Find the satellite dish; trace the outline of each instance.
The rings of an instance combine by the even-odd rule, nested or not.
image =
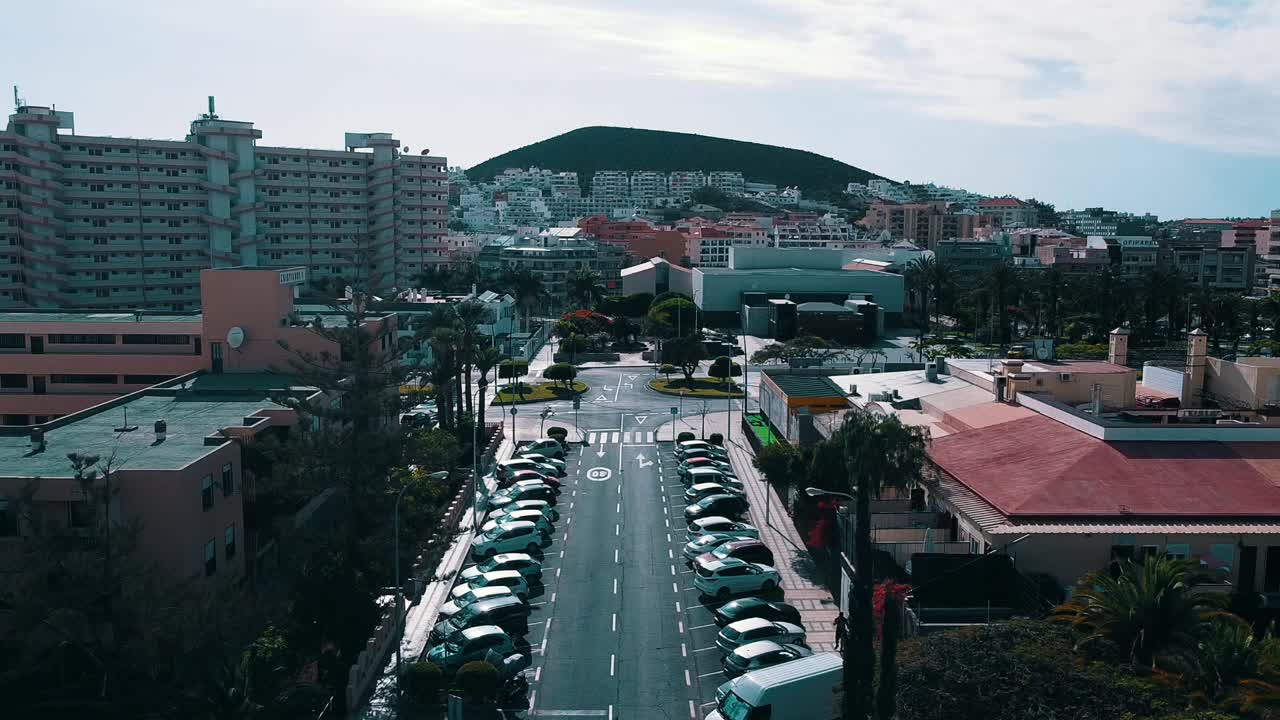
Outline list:
[[[227,344],[233,349],[237,349],[241,347],[246,337],[245,331],[240,326],[234,326],[228,330],[226,338]]]

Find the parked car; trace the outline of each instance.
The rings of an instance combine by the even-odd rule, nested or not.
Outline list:
[[[724,657],[722,664],[725,675],[732,678],[744,673],[769,667],[812,655],[813,651],[804,645],[788,643],[783,645],[771,640],[760,640],[740,645]]]
[[[675,445],[674,449],[677,454],[693,450],[713,448],[719,447],[706,440],[696,439],[690,440],[678,441]]]
[[[742,494],[714,494],[703,498],[696,503],[689,505],[685,508],[684,514],[686,521],[692,521],[702,517],[721,516],[737,519],[749,510],[749,503]]]
[[[780,602],[771,602],[757,597],[748,597],[729,602],[721,606],[714,611],[715,621],[719,626],[724,626],[736,621],[753,618],[760,618],[773,621],[783,621],[801,625],[801,618],[799,610],[788,604]]]
[[[687,532],[687,540],[691,541],[702,535],[713,533],[743,538],[759,538],[759,530],[747,523],[733,520],[722,516],[714,516],[699,519],[690,523]]]
[[[501,586],[510,588],[513,594],[522,601],[527,601],[529,590],[527,581],[519,572],[512,570],[502,570],[484,573],[478,578],[464,584],[457,585],[450,593],[450,599],[456,599],[467,595],[470,591],[484,587]]]
[[[502,597],[516,597],[510,588],[503,586],[493,586],[491,587],[476,588],[471,592],[450,600],[443,605],[440,612],[440,618],[446,619],[454,616],[470,605],[480,601]]]
[[[519,572],[530,583],[539,582],[542,576],[542,564],[526,553],[502,553],[463,570],[458,577],[465,583],[485,573],[502,570],[509,570]]]
[[[774,566],[774,556],[768,546],[760,540],[752,538],[746,539],[737,539],[719,545],[703,554],[696,557],[693,563],[698,564],[707,562],[734,559],[770,566]]]
[[[543,513],[537,510],[518,510],[506,514],[499,518],[491,519],[485,522],[481,528],[481,532],[488,532],[504,524],[516,521],[525,521],[532,522],[543,535],[550,536],[554,531],[554,526]]]
[[[815,699],[831,699],[842,677],[843,659],[836,653],[816,653],[808,657],[788,662],[776,667],[747,673],[723,683],[716,691],[716,707],[703,720],[722,720],[763,717],[773,720],[835,720],[841,715],[841,708],[836,703],[828,701],[817,703]]]
[[[553,465],[525,457],[517,457],[498,463],[497,474],[499,479],[506,479],[516,472],[523,470],[528,470],[537,472],[547,476],[560,477],[564,475],[563,465],[558,467]]]
[[[765,620],[761,618],[752,618],[732,623],[722,629],[717,637],[716,644],[723,651],[728,653],[745,644],[762,640],[771,640],[780,644],[786,643],[805,644],[806,635],[803,626],[786,622]]]
[[[686,487],[696,484],[707,482],[711,482],[729,485],[735,485],[741,490],[742,484],[736,476],[728,475],[716,468],[703,467],[701,468],[691,468],[688,472],[678,475]]]
[[[701,467],[709,467],[720,470],[729,474],[736,474],[733,470],[732,466],[729,462],[708,458],[692,458],[681,462],[677,465],[680,470],[688,468]]]
[[[692,504],[697,502],[707,496],[721,494],[728,494],[743,495],[742,490],[715,482],[704,482],[690,486],[686,491],[684,497],[687,504]]]
[[[551,438],[543,438],[531,442],[520,447],[517,453],[535,453],[558,459],[563,459],[565,455],[565,447],[558,441]]]
[[[558,470],[558,475],[562,477],[565,475],[566,467],[565,460],[549,457],[540,453],[524,451],[517,453],[517,457],[534,461],[535,462],[552,466]]]
[[[538,552],[547,541],[534,523],[525,521],[515,521],[502,524],[476,537],[472,542],[471,553],[476,558],[490,558],[500,553],[523,551],[531,555]]]
[[[710,533],[698,537],[686,543],[682,553],[687,565],[691,564],[695,558],[714,549],[720,545],[738,538],[733,535]]]
[[[727,559],[701,564],[695,564],[694,586],[705,595],[724,600],[735,594],[757,593],[766,594],[774,590],[780,582],[780,576],[774,567],[732,559]]]
[[[514,471],[503,478],[499,478],[499,486],[503,488],[509,487],[521,483],[538,482],[549,486],[558,492],[562,484],[558,478],[533,470],[525,470],[524,469]]]
[[[431,648],[427,655],[427,659],[441,668],[446,676],[450,676],[465,663],[478,660],[483,660],[490,651],[506,656],[516,652],[510,636],[497,625],[484,625],[465,629],[454,639]]]
[[[549,520],[554,523],[559,520],[559,512],[544,500],[518,500],[493,509],[487,513],[487,520],[499,519],[514,512],[520,511],[535,510],[542,513]]]
[[[527,634],[530,605],[513,596],[502,596],[475,602],[446,619],[440,621],[433,628],[429,636],[430,643],[441,643],[452,639],[467,628],[483,625],[496,625],[502,628],[511,636],[522,636]]]
[[[523,500],[544,500],[550,505],[555,505],[557,493],[555,489],[544,483],[539,482],[534,485],[517,484],[499,491],[490,496],[488,501],[490,509],[500,508],[513,502]]]
[[[718,460],[724,462],[728,462],[727,454],[723,451],[714,451],[706,449],[694,449],[683,454],[677,455],[677,459],[684,461],[689,459],[702,458]]]

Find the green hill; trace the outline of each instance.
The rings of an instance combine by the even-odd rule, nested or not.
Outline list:
[[[596,126],[580,128],[494,157],[467,170],[468,177],[474,181],[487,181],[506,168],[535,166],[560,171],[576,171],[586,191],[592,173],[598,170],[644,170],[666,172],[681,170],[740,170],[747,180],[773,183],[779,186],[799,186],[804,192],[821,194],[843,191],[848,182],[864,182],[881,176],[812,152],[756,143],[684,133],[615,127]]]

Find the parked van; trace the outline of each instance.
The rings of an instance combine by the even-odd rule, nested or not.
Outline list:
[[[704,720],[756,720],[763,717],[772,720],[834,720],[842,715],[842,709],[837,705],[834,691],[842,676],[842,658],[834,653],[821,653],[771,667],[746,673],[721,685],[716,692],[716,707]]]

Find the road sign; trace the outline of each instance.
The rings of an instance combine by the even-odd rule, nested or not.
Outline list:
[[[517,410],[519,410],[515,407],[511,407],[510,409],[510,413],[513,417],[517,415]]]
[[[678,407],[676,406],[671,406],[670,411],[671,415],[674,416],[678,415],[679,411]]]
[[[581,404],[580,397],[574,397],[573,402],[573,409],[578,410]]]
[[[604,467],[594,467],[587,471],[587,479],[597,482],[604,482],[611,478],[613,472],[609,469]]]

